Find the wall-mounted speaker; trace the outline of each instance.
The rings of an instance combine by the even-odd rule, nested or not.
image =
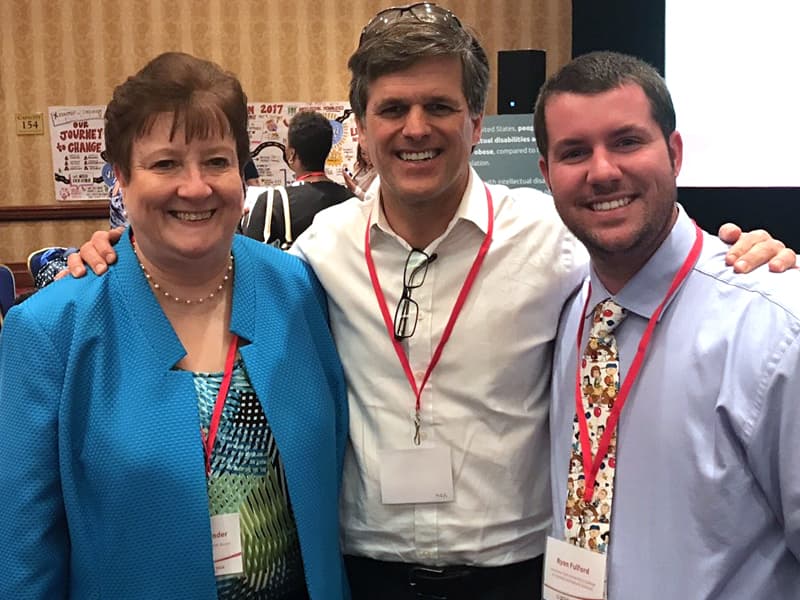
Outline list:
[[[502,50],[498,52],[497,114],[526,114],[533,113],[535,103],[539,90],[546,78],[546,54],[544,50],[526,49],[522,50]]]

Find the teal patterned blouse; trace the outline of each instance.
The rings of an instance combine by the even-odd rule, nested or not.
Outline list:
[[[211,462],[211,471],[207,481],[210,515],[240,513],[244,575],[217,577],[218,598],[223,599],[286,599],[307,598],[305,581],[298,536],[290,502],[284,469],[279,452],[261,405],[253,389],[241,359],[237,359],[226,401],[220,421]],[[220,373],[194,373],[194,384],[197,392],[200,422],[203,432],[207,434],[217,395],[224,375]]]

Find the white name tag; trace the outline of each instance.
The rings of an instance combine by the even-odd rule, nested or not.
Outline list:
[[[238,513],[230,513],[211,517],[212,540],[215,575],[222,576],[239,575],[243,573],[243,562],[240,532],[240,517]]]
[[[410,449],[379,450],[382,502],[386,504],[429,503],[451,502],[454,498],[450,447],[418,447]]]
[[[546,549],[543,584],[543,600],[605,600],[606,555],[591,551],[548,536]]]

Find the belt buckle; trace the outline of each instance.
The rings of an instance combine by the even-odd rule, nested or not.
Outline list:
[[[461,596],[449,596],[458,591],[452,588],[456,587],[461,588],[464,579],[469,577],[470,571],[466,569],[450,569],[446,567],[430,567],[418,565],[410,568],[408,574],[409,586],[415,593],[418,600],[454,600]]]

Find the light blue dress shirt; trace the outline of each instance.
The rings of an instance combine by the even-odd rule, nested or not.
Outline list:
[[[749,275],[737,275],[723,262],[727,246],[706,233],[700,259],[663,312],[639,376],[621,413],[608,562],[608,596],[609,600],[676,599],[776,600],[800,598],[800,317],[800,273],[770,274],[764,267]],[[639,273],[613,298],[630,313],[616,331],[623,382],[649,318],[662,299],[695,240],[695,227],[682,209],[670,235]],[[562,314],[554,365],[554,399],[551,413],[554,537],[563,540],[567,474],[575,407],[576,334],[587,291],[586,283]],[[593,272],[586,319],[597,303],[610,295]]]

